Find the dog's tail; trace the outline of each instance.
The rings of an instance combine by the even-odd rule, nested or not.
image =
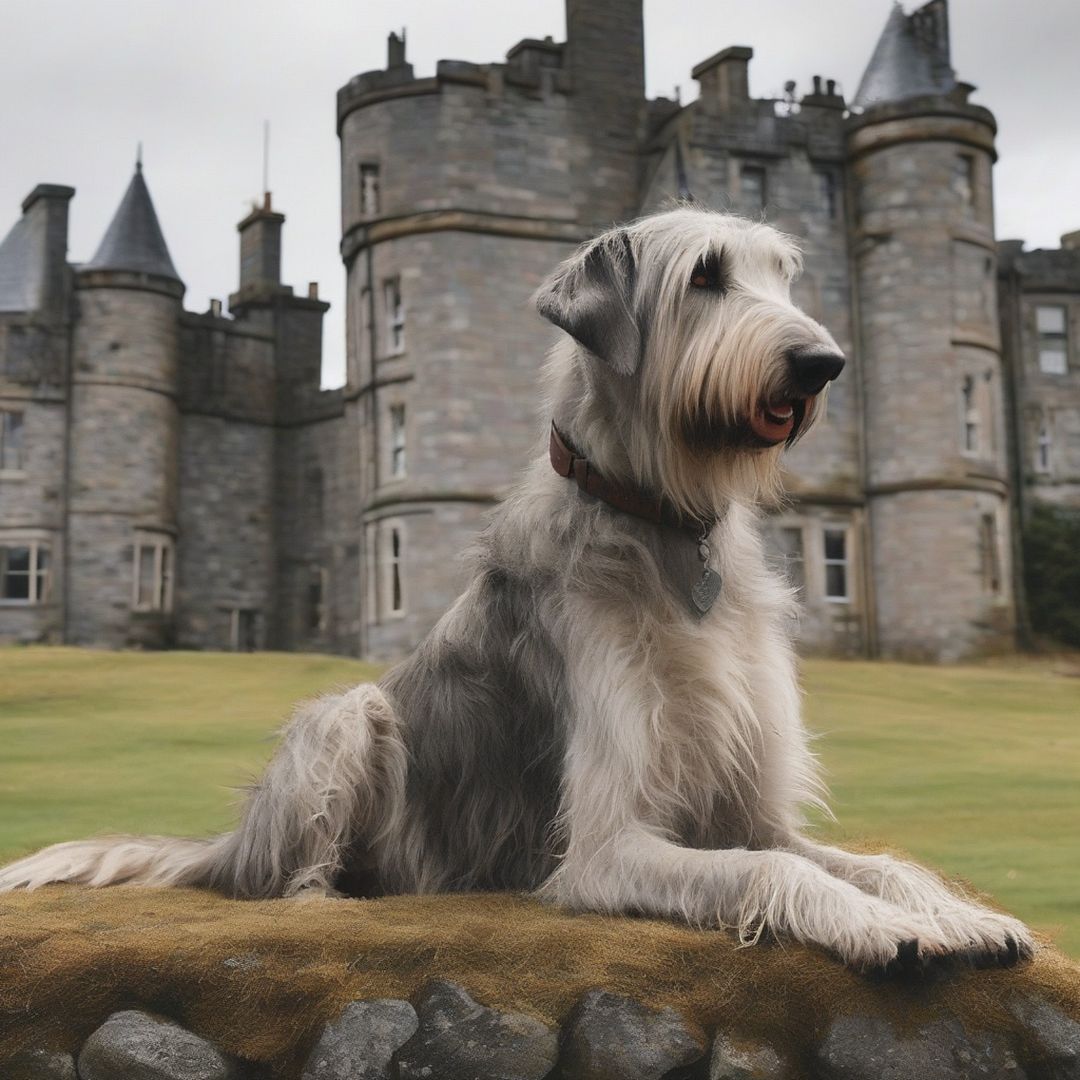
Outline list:
[[[96,887],[121,884],[155,886],[210,885],[222,852],[231,837],[227,834],[213,839],[197,840],[162,837],[113,837],[55,844],[0,869],[0,893],[20,889],[34,889],[50,883],[70,882]]]
[[[239,898],[265,898],[332,891],[347,854],[356,852],[362,860],[369,845],[388,827],[403,799],[407,755],[392,707],[376,685],[363,684],[343,693],[327,695],[301,706],[285,729],[284,738],[261,781],[251,789],[238,829],[207,840],[154,837],[117,837],[57,844],[0,869],[0,893],[65,881],[95,887],[121,885],[206,887]]]

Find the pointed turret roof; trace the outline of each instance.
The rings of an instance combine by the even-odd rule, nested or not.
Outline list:
[[[121,270],[153,274],[180,281],[172,261],[143,175],[141,161],[136,164],[135,173],[96,253],[81,269],[88,270]]]
[[[31,222],[24,215],[15,224],[0,244],[0,311],[29,311],[36,307],[43,267],[40,245],[35,243]]]
[[[863,108],[883,103],[931,95],[945,95],[956,87],[956,78],[950,63],[947,8],[945,0],[932,0],[910,15],[905,14],[900,4],[895,3],[860,83],[852,105]]]

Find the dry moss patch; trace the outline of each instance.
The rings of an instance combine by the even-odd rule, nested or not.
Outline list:
[[[885,1014],[905,1028],[950,1011],[976,1030],[1016,1026],[1007,1004],[1014,992],[1036,994],[1080,1021],[1080,966],[1048,948],[1031,964],[1014,971],[973,971],[910,983],[871,981],[810,950],[774,945],[740,948],[724,933],[696,931],[664,921],[565,914],[516,895],[466,895],[348,900],[237,902],[198,890],[89,889],[63,886],[0,897],[0,1060],[31,1045],[73,1050],[114,1010],[134,1006],[170,1016],[232,1054],[271,1065],[278,1076],[294,1073],[322,1026],[353,999],[412,996],[429,978],[444,977],[461,984],[482,1004],[529,1013],[556,1024],[586,989],[601,986],[656,1006],[671,1005],[705,1028],[752,1036],[766,1036],[799,1054],[821,1037],[831,1017],[851,1013]]]

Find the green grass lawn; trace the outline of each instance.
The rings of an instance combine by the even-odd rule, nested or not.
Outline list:
[[[1067,952],[1080,957],[1080,679],[1075,663],[1010,661],[964,668],[813,660],[804,664],[808,717],[830,783],[838,824],[819,822],[819,833],[842,842],[872,842],[905,850],[932,866],[967,879],[1056,940]],[[0,649],[0,860],[53,841],[115,831],[200,835],[229,828],[239,788],[256,773],[272,751],[272,735],[297,699],[372,676],[373,669],[353,660],[292,654],[112,653],[61,648]]]

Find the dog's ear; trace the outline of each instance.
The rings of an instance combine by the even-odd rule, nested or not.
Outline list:
[[[617,230],[600,237],[561,265],[535,295],[534,301],[540,314],[566,332],[587,349],[608,363],[620,374],[629,375],[638,367],[641,350],[641,331],[634,309],[635,261],[629,237],[625,230]]]

